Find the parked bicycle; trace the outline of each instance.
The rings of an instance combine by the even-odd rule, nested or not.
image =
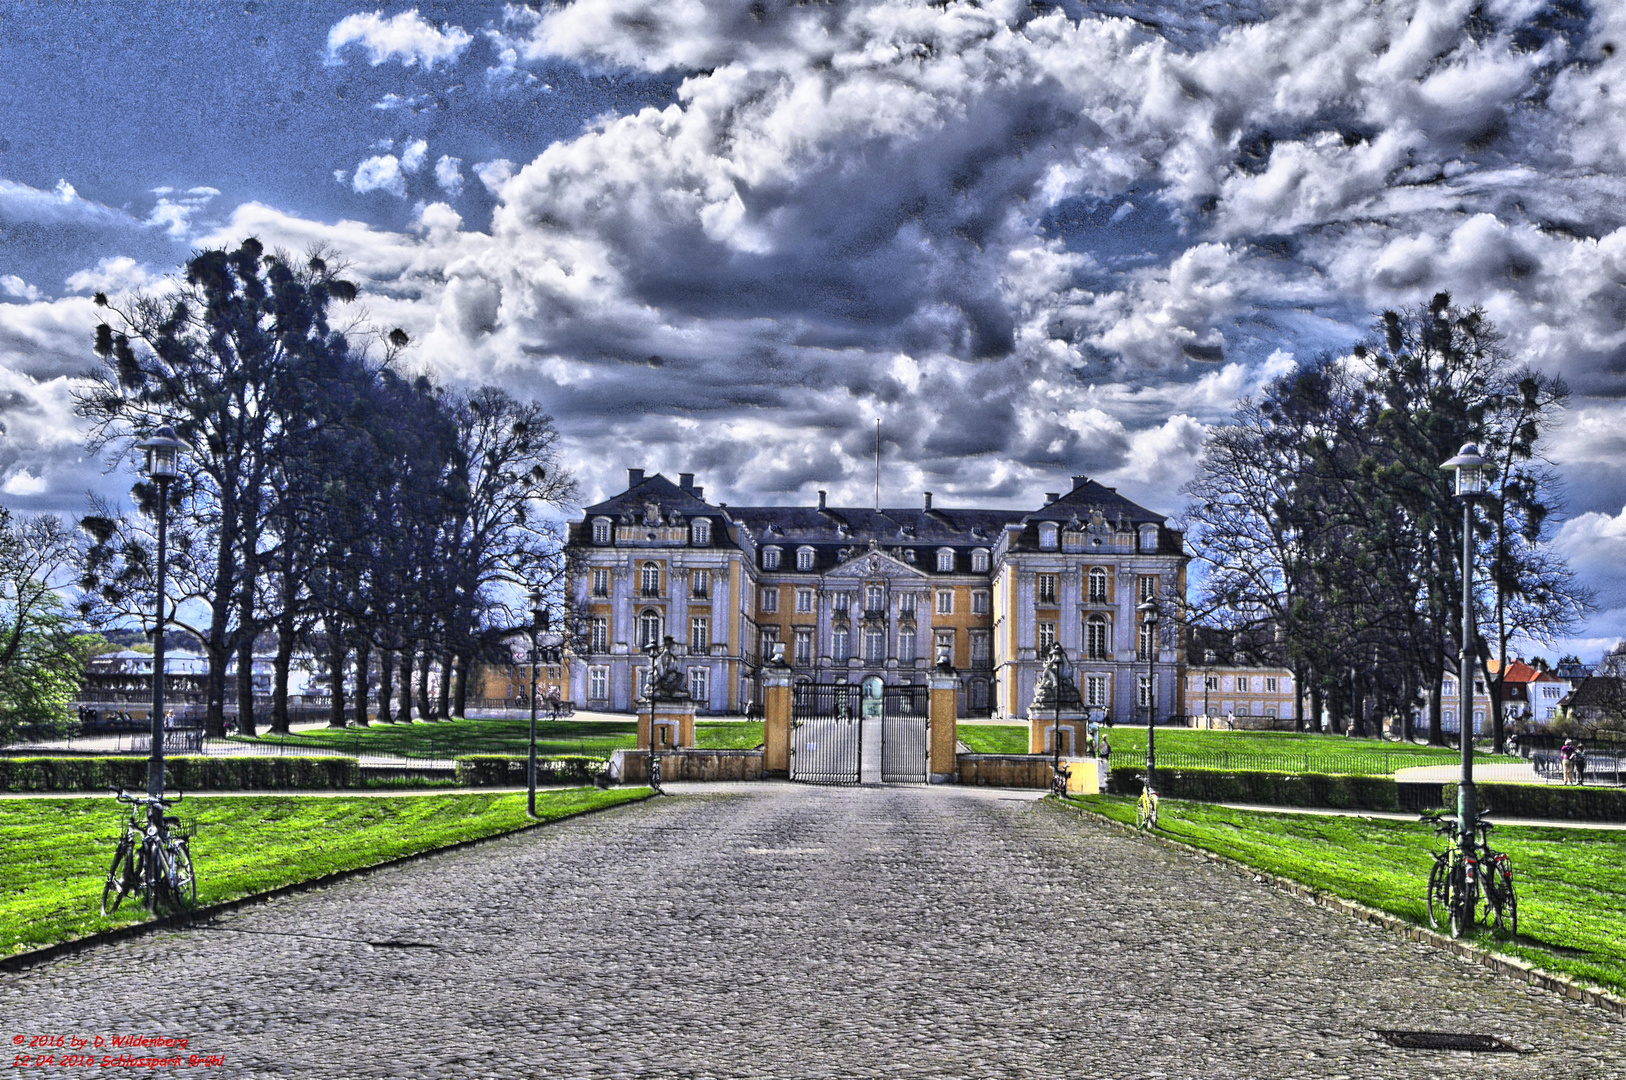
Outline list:
[[[1142,791],[1137,803],[1137,826],[1147,831],[1157,828],[1159,797],[1152,784],[1150,776],[1142,776]]]
[[[101,908],[103,915],[113,914],[130,892],[140,893],[144,905],[155,914],[182,910],[196,903],[196,880],[188,844],[196,829],[178,816],[166,815],[164,811],[180,802],[183,796],[177,795],[175,799],[129,794],[120,788],[113,790],[117,801],[130,805],[128,816],[105,882]]]
[[[1062,765],[1054,771],[1051,787],[1052,793],[1058,797],[1065,797],[1067,793],[1067,787],[1071,770],[1070,766]]]
[[[1506,854],[1492,849],[1487,841],[1494,825],[1482,816],[1476,821],[1475,836],[1467,854],[1463,853],[1458,820],[1445,812],[1424,813],[1420,820],[1432,825],[1436,834],[1447,838],[1450,846],[1436,854],[1427,885],[1427,908],[1431,926],[1447,926],[1452,937],[1460,937],[1472,931],[1479,922],[1511,937],[1516,936],[1517,904],[1511,864]]]

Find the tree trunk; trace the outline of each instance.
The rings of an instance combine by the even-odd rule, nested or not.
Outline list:
[[[257,733],[254,709],[253,658],[255,635],[251,624],[246,632],[241,634],[237,649],[237,666],[236,679],[238,706],[238,730],[240,734],[252,736]]]
[[[394,720],[392,713],[394,682],[394,654],[389,648],[380,649],[379,658],[378,720],[382,723],[388,723]]]
[[[1319,682],[1312,686],[1310,695],[1311,701],[1311,730],[1318,733],[1322,730],[1323,706],[1323,694]]]
[[[460,719],[466,718],[468,679],[470,668],[472,664],[472,650],[465,650],[457,659],[455,674],[453,701],[453,715]]]
[[[418,711],[420,719],[427,721],[433,721],[434,717],[431,709],[429,686],[429,680],[430,670],[433,665],[433,654],[426,648],[420,652],[418,671],[417,696]]]
[[[370,641],[363,635],[358,639],[355,651],[355,722],[358,727],[369,727],[369,703]]]
[[[1443,746],[1445,742],[1443,730],[1442,687],[1444,672],[1443,667],[1433,673],[1430,681],[1428,705],[1429,712],[1428,721],[1428,743],[1432,745]]]
[[[329,660],[330,692],[329,728],[342,728],[346,725],[344,679],[347,650],[344,644],[338,620],[330,619],[326,623]]]
[[[277,649],[274,664],[272,712],[269,731],[280,734],[289,734],[290,728],[288,682],[291,669],[291,659],[294,645],[293,620],[291,613],[279,618],[277,625]]]
[[[412,700],[411,695],[414,657],[412,645],[408,642],[403,645],[400,654],[400,686],[397,719],[398,723],[408,724],[412,723]]]
[[[454,669],[455,657],[449,650],[442,654],[440,679],[437,688],[436,711],[437,719],[446,720],[451,719],[450,708],[450,695]]]

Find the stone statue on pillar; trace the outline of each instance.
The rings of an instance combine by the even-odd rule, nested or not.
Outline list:
[[[683,701],[689,698],[683,673],[679,667],[673,636],[666,636],[660,645],[652,644],[645,647],[646,654],[650,656],[650,674],[645,688],[644,701]]]
[[[1058,707],[1066,711],[1078,711],[1082,704],[1078,689],[1066,670],[1066,653],[1059,644],[1052,643],[1044,653],[1043,662],[1029,711],[1030,716],[1055,711]]]

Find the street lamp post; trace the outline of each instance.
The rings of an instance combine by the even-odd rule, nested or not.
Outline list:
[[[1062,697],[1061,688],[1061,681],[1058,677],[1054,698],[1054,717],[1052,734],[1053,752],[1053,777],[1061,778],[1060,759],[1060,725]],[[1058,643],[1052,645],[1052,649],[1062,650],[1062,646]],[[1060,669],[1058,665],[1058,674]]]
[[[147,788],[149,797],[160,798],[163,791],[164,754],[165,628],[166,623],[167,495],[169,483],[178,476],[180,450],[186,445],[176,437],[172,427],[164,425],[150,437],[135,444],[145,452],[144,472],[158,485],[156,579],[156,612],[154,638],[154,673],[151,721],[151,745]],[[153,811],[160,818],[162,811]]]
[[[1473,603],[1473,504],[1486,491],[1486,461],[1480,455],[1476,443],[1463,444],[1458,454],[1443,464],[1441,468],[1455,472],[1455,493],[1463,502],[1463,543],[1462,628],[1459,659],[1459,722],[1460,772],[1458,791],[1459,840],[1465,858],[1472,858],[1477,821],[1473,769],[1472,671],[1474,630]]]
[[[1159,616],[1156,601],[1149,599],[1138,606],[1137,610],[1142,617],[1143,633],[1147,642],[1148,677],[1147,690],[1147,784],[1155,790],[1155,686],[1156,632]]]
[[[544,606],[541,591],[533,590],[530,595],[531,605],[530,642],[530,694],[529,743],[527,773],[528,796],[527,800],[528,816],[536,817],[536,777],[537,765],[536,742],[537,708],[537,675],[539,631],[545,631],[548,627],[548,612]]]

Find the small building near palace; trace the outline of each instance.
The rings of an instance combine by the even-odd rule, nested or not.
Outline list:
[[[1126,721],[1152,699],[1161,717],[1181,713],[1183,655],[1174,613],[1184,593],[1187,560],[1182,535],[1166,518],[1083,476],[1032,510],[939,507],[928,492],[919,508],[830,507],[821,491],[817,506],[734,507],[710,503],[687,472],[677,482],[633,468],[625,491],[590,508],[570,527],[571,654],[564,680],[577,707],[631,712],[650,666],[644,649],[674,637],[690,695],[700,713],[747,713],[763,700],[759,669],[779,644],[798,684],[858,683],[873,674],[889,685],[927,685],[932,664],[945,653],[958,675],[958,715],[1024,718],[1049,645],[1062,646],[1086,707]],[[1160,634],[1142,625],[1136,607],[1148,598],[1165,602]]]
[[[1237,631],[1221,627],[1196,625],[1187,628],[1186,702],[1191,716],[1208,718],[1203,726],[1250,729],[1295,728],[1297,691],[1293,674],[1283,661],[1283,651],[1270,628]]]

